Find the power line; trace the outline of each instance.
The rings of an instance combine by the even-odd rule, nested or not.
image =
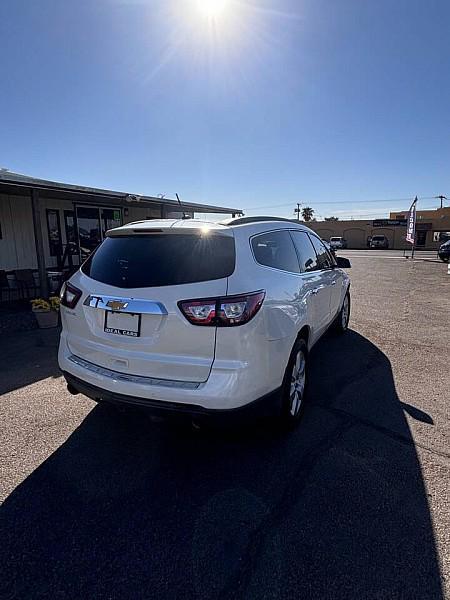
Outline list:
[[[443,206],[443,201],[444,199],[447,200],[447,197],[443,195],[439,195],[434,197],[437,199],[440,199],[440,207],[442,210]]]
[[[349,217],[359,220],[363,220],[367,219],[369,220],[373,218],[387,218],[382,216],[383,212],[382,210],[375,212],[366,213],[360,214],[356,214],[350,211],[346,212],[342,212],[340,211],[334,215],[338,217],[341,220],[348,220],[348,216]],[[407,212],[404,208],[393,208],[388,212],[394,213]],[[324,220],[324,215],[317,214],[314,216],[320,220]],[[429,210],[435,207],[423,206],[420,210]],[[287,214],[286,216],[288,219],[289,217]]]
[[[411,202],[411,197],[406,198],[387,199],[369,200],[356,200],[334,201],[308,201],[308,204],[313,205],[318,205],[322,204],[326,205],[331,204],[337,204],[341,205],[350,204],[381,203],[388,202]],[[243,208],[244,211],[265,209],[266,208],[278,208],[291,207],[293,203],[292,202],[284,204],[268,205],[253,207]],[[419,197],[419,200],[432,200],[438,198],[435,196],[430,197]]]

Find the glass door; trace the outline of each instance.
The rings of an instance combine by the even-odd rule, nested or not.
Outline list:
[[[102,232],[102,239],[104,239],[106,231],[118,227],[122,224],[121,209],[101,208],[100,213]]]
[[[104,239],[106,231],[112,228],[122,225],[122,212],[120,208],[76,206],[76,218],[77,224],[80,255],[81,262],[83,262],[97,247]]]
[[[425,246],[426,242],[426,239],[427,231],[420,231],[420,230],[416,232],[416,246],[421,247]]]
[[[74,210],[64,210],[64,219],[66,239],[66,245],[64,255],[67,259],[69,267],[72,268],[74,264],[79,264],[79,252],[77,240],[77,233],[75,215]],[[65,265],[65,261],[63,257],[63,268]]]
[[[63,251],[61,229],[59,209],[47,209],[46,212],[47,223],[48,239],[50,254],[50,256],[56,258],[57,267],[61,269]]]
[[[81,263],[83,262],[102,241],[101,234],[99,214],[99,209],[96,207],[88,207],[78,206],[76,209],[80,256]]]

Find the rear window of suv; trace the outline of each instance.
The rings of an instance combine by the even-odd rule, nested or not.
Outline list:
[[[202,235],[192,234],[161,234],[108,237],[81,267],[81,271],[95,280],[115,287],[128,288],[154,287],[192,283],[223,278],[231,275],[235,267],[235,246],[233,237],[215,234]]]

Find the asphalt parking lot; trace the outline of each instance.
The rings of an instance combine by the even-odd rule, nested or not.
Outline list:
[[[266,422],[238,431],[205,431],[151,421],[140,412],[119,412],[67,393],[56,364],[56,336],[53,331],[23,333],[0,340],[1,495],[0,520],[0,598],[201,598],[440,599],[450,590],[450,379],[449,367],[450,279],[446,265],[430,261],[386,260],[387,256],[368,255],[349,251],[352,262],[352,330],[340,338],[328,334],[313,351],[310,378],[310,404],[299,429],[283,435]]]

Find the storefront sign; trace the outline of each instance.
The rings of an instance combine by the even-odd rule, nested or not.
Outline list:
[[[407,225],[407,220],[405,219],[377,219],[372,221],[373,227],[397,227],[401,226],[406,227]]]

